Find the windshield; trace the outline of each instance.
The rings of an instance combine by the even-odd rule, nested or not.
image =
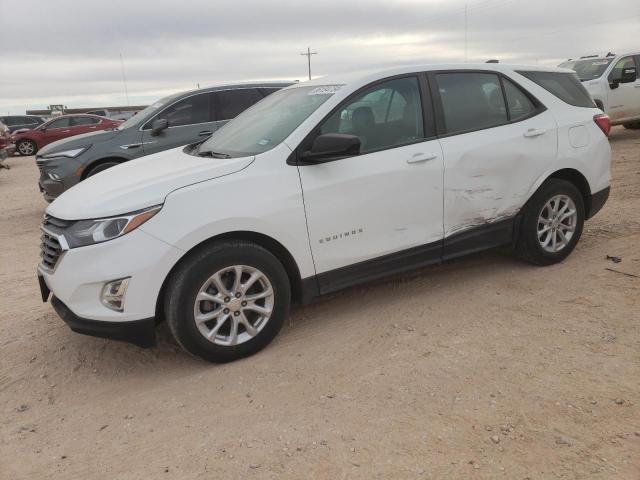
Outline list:
[[[280,143],[288,136],[307,118],[338,90],[341,86],[333,85],[317,87],[297,87],[281,90],[270,95],[242,113],[213,134],[209,139],[202,144],[196,153],[200,155],[212,154],[212,156],[239,157],[255,155],[271,149]]]
[[[612,61],[613,57],[607,58],[595,58],[570,61],[565,62],[559,65],[559,67],[573,69],[576,73],[581,81],[586,81],[596,79],[602,75]]]
[[[139,123],[144,119],[147,119],[152,113],[156,111],[160,108],[165,105],[171,100],[177,96],[175,94],[163,98],[155,102],[136,114],[135,114],[130,117],[123,123],[118,126],[116,130],[122,130],[130,127]]]

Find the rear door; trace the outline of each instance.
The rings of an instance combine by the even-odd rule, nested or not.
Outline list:
[[[145,155],[154,153],[196,142],[210,136],[217,127],[213,119],[213,112],[212,97],[210,92],[203,92],[194,94],[181,98],[165,108],[142,126],[142,142]],[[156,135],[152,135],[151,130],[152,122],[157,119],[167,119],[169,127]]]
[[[96,130],[99,123],[100,123],[100,119],[94,117],[84,116],[78,117],[72,117],[72,134],[75,135],[91,132]]]
[[[510,222],[526,201],[529,193],[536,182],[555,160],[557,151],[557,132],[555,118],[536,99],[513,81],[494,72],[484,71],[452,71],[431,73],[430,80],[437,98],[438,126],[444,158],[444,213],[445,257],[476,250],[510,241],[512,232]],[[471,237],[462,233],[474,231]]]

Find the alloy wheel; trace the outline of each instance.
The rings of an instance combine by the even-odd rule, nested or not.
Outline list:
[[[566,195],[555,195],[546,202],[539,215],[537,225],[537,236],[539,244],[546,252],[555,253],[562,251],[570,242],[575,232],[578,216],[576,205],[572,199]]]
[[[194,320],[199,331],[207,340],[217,345],[226,346],[232,346],[244,343],[255,337],[265,326],[269,320],[273,311],[274,303],[274,290],[267,276],[262,272],[254,267],[243,265],[235,265],[219,270],[207,279],[198,292],[194,306]]]
[[[19,152],[24,155],[28,156],[33,154],[35,149],[33,144],[30,142],[20,142],[17,147]]]

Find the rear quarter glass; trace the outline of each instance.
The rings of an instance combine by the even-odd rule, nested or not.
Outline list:
[[[566,103],[573,106],[588,108],[595,108],[596,106],[591,97],[580,81],[575,73],[535,71],[521,71],[516,72],[532,81]]]

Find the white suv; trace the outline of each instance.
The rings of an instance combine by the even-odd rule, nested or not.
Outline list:
[[[608,198],[610,179],[609,119],[597,109],[572,70],[484,64],[408,67],[320,79],[286,88],[260,101],[203,142],[138,159],[98,174],[64,193],[48,207],[43,224],[42,260],[38,268],[43,300],[53,292],[52,305],[74,331],[130,341],[142,346],[153,344],[155,323],[165,318],[177,342],[190,352],[211,361],[229,361],[258,351],[274,338],[288,315],[291,301],[307,302],[313,297],[366,281],[500,245],[512,245],[519,256],[534,264],[549,265],[565,259],[577,244],[585,221],[596,213]]]
[[[610,116],[612,125],[623,124],[627,129],[640,129],[640,79],[637,74],[640,69],[640,53],[630,53],[622,55],[609,54],[603,57],[597,55],[584,57],[577,60],[570,60],[561,64],[560,67],[573,69],[578,75],[586,89],[594,99],[597,106]]]

